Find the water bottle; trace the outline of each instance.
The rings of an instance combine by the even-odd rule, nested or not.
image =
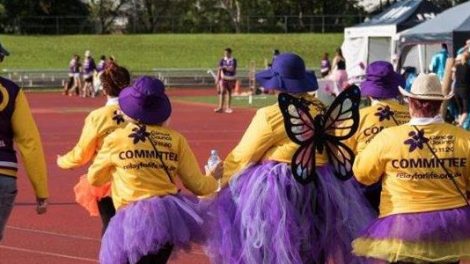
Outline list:
[[[217,165],[220,161],[217,150],[211,150],[210,155],[210,156],[207,163],[207,167],[209,170],[213,170]]]
[[[218,164],[221,161],[219,156],[217,150],[211,150],[209,158],[206,167],[205,165],[206,175],[208,175],[210,170],[211,172]],[[220,191],[221,187],[221,179],[220,179],[216,182],[218,182],[218,187],[216,191],[216,192]]]

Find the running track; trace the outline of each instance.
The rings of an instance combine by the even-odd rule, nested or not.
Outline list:
[[[20,169],[18,180],[19,192],[14,210],[8,223],[4,239],[0,245],[0,264],[63,264],[96,263],[100,244],[100,220],[95,217],[90,217],[82,208],[75,204],[72,189],[79,176],[84,173],[85,169],[66,171],[59,169],[55,162],[57,154],[62,154],[73,146],[79,136],[84,119],[89,111],[104,104],[104,98],[84,99],[73,97],[65,97],[57,93],[28,93],[27,96],[41,133],[46,154],[49,174],[50,204],[48,214],[41,216],[36,215],[33,202],[35,198],[23,169]],[[233,114],[213,114],[213,106],[201,104],[191,104],[178,101],[178,96],[211,94],[213,90],[169,90],[173,103],[173,111],[171,126],[186,136],[202,167],[206,162],[211,149],[218,149],[221,156],[225,156],[238,141],[255,111],[248,109],[236,109]],[[181,264],[197,264],[210,263],[200,247],[195,246],[190,254],[183,252],[170,262]]]

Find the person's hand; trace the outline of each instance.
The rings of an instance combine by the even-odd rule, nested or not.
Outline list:
[[[224,170],[224,166],[223,161],[220,161],[217,165],[212,168],[213,169],[206,168],[207,174],[213,177],[218,180],[222,178]]]
[[[47,211],[48,202],[47,204],[47,198],[37,198],[36,201],[36,210],[37,214],[42,215],[40,214],[45,214]]]

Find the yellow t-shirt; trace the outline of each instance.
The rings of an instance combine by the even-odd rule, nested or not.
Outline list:
[[[377,134],[385,128],[392,127],[397,125],[393,119],[393,118],[397,121],[399,125],[407,123],[410,119],[408,107],[405,105],[400,104],[396,101],[392,100],[382,100],[384,101],[379,101],[371,106],[364,108],[360,110],[360,119],[358,129],[356,133],[345,141],[345,143],[356,155],[364,149]]]
[[[285,130],[283,117],[278,104],[276,104],[262,108],[258,110],[237,146],[229,153],[224,162],[224,175],[222,183],[225,184],[237,173],[244,169],[247,165],[267,160],[290,163],[295,152],[300,147],[289,139]],[[310,112],[313,118],[322,110],[323,106],[319,100],[310,96],[304,96],[304,98],[314,103],[310,107]],[[323,165],[327,163],[326,155],[317,155],[316,160],[316,166]]]
[[[92,185],[100,186],[112,180],[112,196],[115,207],[119,208],[133,202],[155,196],[161,196],[175,194],[179,191],[173,182],[178,175],[184,186],[197,195],[205,195],[215,192],[218,186],[216,180],[212,177],[205,176],[201,172],[196,159],[184,136],[169,128],[158,126],[147,126],[145,131],[140,130],[137,125],[132,123],[121,129],[118,129],[105,138],[101,148],[88,171],[87,178]],[[166,173],[161,161],[147,138],[142,136],[146,133],[152,138],[157,150],[169,172],[171,180]]]
[[[425,143],[425,139],[420,139],[413,126],[407,124],[386,129],[375,137],[356,158],[353,168],[355,176],[359,182],[369,185],[382,180],[382,189],[380,207],[380,217],[395,214],[434,211],[461,207],[466,204],[464,198],[460,195],[450,179],[446,177],[445,173],[432,154]],[[453,176],[459,187],[464,192],[470,190],[470,162],[468,157],[470,152],[470,133],[460,128],[444,123],[433,124],[417,126],[418,130],[424,130],[424,136],[439,158]]]
[[[119,113],[119,108],[117,100],[111,101],[111,99],[108,104],[91,112],[86,118],[79,140],[74,148],[65,155],[60,157],[57,161],[59,167],[65,169],[70,169],[79,167],[84,165],[94,157],[101,146],[104,138],[116,129],[120,127],[124,127],[126,124],[122,114]]]

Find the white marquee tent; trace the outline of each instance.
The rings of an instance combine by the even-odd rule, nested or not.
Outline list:
[[[397,2],[380,14],[365,22],[353,27],[345,28],[344,33],[344,41],[342,45],[342,50],[346,60],[347,71],[350,77],[361,75],[363,71],[359,68],[360,63],[366,64],[378,60],[382,60],[391,61],[397,52],[397,45],[399,38],[399,33],[429,19],[434,18],[435,14],[439,13],[440,9],[430,2],[426,0],[403,0]]]

